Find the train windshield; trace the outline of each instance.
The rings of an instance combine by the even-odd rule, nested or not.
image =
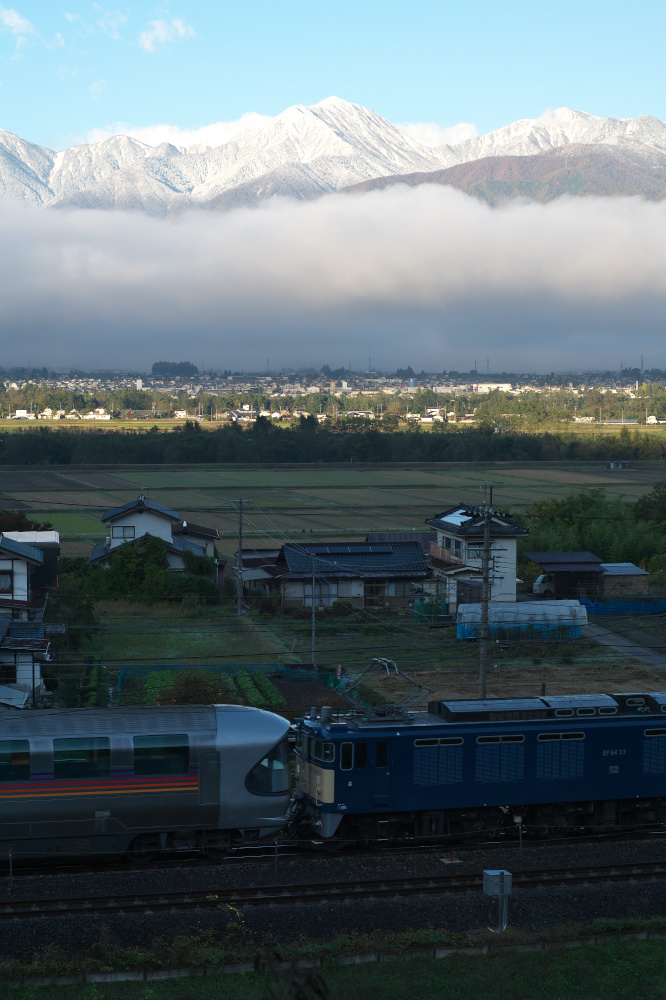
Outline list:
[[[285,737],[250,771],[246,779],[246,786],[251,793],[258,794],[276,794],[288,791],[290,784],[290,780],[288,756],[288,743]]]

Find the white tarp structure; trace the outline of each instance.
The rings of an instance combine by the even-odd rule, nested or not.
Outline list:
[[[540,601],[510,603],[504,602],[489,602],[488,609],[489,633],[517,630],[539,636],[554,633],[575,637],[580,637],[580,628],[587,625],[587,610],[576,599],[564,600]],[[481,603],[471,603],[460,606],[457,613],[457,638],[479,638],[481,630]]]

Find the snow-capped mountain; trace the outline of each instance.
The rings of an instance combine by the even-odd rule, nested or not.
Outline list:
[[[606,144],[632,150],[632,156],[646,159],[666,153],[666,125],[655,118],[605,119],[564,108],[535,119],[522,120],[488,134],[454,145],[426,147],[371,110],[337,98],[330,98],[310,107],[295,105],[263,125],[240,132],[222,146],[179,148],[167,143],[152,147],[126,136],[115,136],[99,143],[79,145],[58,153],[35,145],[9,133],[0,131],[0,196],[34,206],[74,206],[92,208],[139,209],[157,214],[193,207],[220,208],[254,204],[281,195],[303,199],[378,178],[428,172],[492,156],[527,156],[573,144]]]

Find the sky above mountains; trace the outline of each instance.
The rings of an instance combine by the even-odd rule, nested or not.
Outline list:
[[[413,124],[416,138],[427,144],[461,140],[525,117],[537,117],[550,107],[574,106],[601,116],[634,117],[643,113],[666,119],[666,91],[663,80],[663,39],[666,33],[666,6],[659,0],[626,1],[564,0],[556,5],[514,0],[463,4],[442,0],[339,2],[331,6],[296,0],[280,5],[264,0],[211,4],[208,0],[121,4],[70,0],[5,0],[0,3],[0,127],[55,150],[117,131],[132,132],[147,141],[222,141],[241,125],[256,124],[295,103],[312,104],[333,93],[371,108],[393,122]]]

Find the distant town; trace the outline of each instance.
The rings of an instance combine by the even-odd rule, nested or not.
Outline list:
[[[260,417],[284,422],[313,415],[319,421],[349,419],[385,421],[385,430],[403,423],[476,423],[486,420],[512,427],[547,420],[576,423],[651,424],[666,422],[666,372],[660,369],[622,368],[619,372],[595,371],[549,374],[466,371],[416,372],[410,367],[392,372],[330,368],[255,372],[205,371],[188,362],[156,362],[150,374],[118,370],[83,371],[28,368],[0,369],[0,419],[30,421],[190,420],[250,423]]]

